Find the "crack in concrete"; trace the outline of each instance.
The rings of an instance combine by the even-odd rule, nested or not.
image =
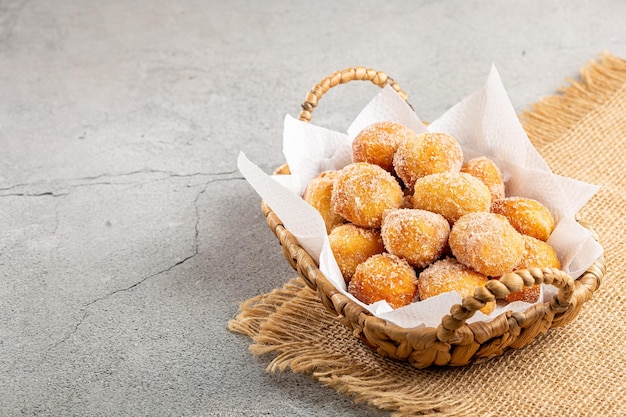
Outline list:
[[[86,309],[95,304],[101,301],[103,301],[119,293],[129,291],[139,286],[148,280],[152,278],[167,272],[186,262],[197,255],[198,255],[198,251],[194,251],[194,253],[186,257],[172,265],[166,268],[155,273],[140,279],[140,280],[127,287],[116,289],[101,297],[99,297],[91,301],[84,305],[85,310]]]
[[[157,272],[142,278],[131,285],[126,287],[117,289],[110,292],[105,295],[92,300],[82,307],[83,314],[76,325],[71,329],[69,333],[60,340],[48,347],[47,351],[51,350],[68,341],[73,335],[77,333],[80,327],[89,314],[89,308],[95,304],[108,299],[116,294],[129,291],[141,285],[150,279],[168,272],[181,265],[200,254],[199,247],[199,240],[200,228],[199,230],[200,218],[199,201],[202,195],[206,193],[209,185],[216,182],[234,179],[243,179],[241,178],[235,178],[225,179],[213,179],[205,182],[201,190],[196,195],[194,199],[195,225],[194,223],[194,244],[192,253],[174,264]]]
[[[130,185],[137,184],[137,181],[131,182],[116,182],[112,181],[92,182],[104,178],[115,179],[135,176],[142,174],[159,174],[167,176],[163,179],[176,178],[213,177],[219,177],[234,174],[238,170],[211,172],[198,172],[183,174],[172,171],[149,169],[143,169],[125,173],[115,174],[106,173],[94,176],[61,179],[45,180],[41,180],[29,183],[22,183],[0,188],[0,197],[8,196],[29,197],[51,196],[55,197],[68,195],[70,192],[60,192],[60,190],[69,190],[81,187],[87,187],[99,185]],[[38,187],[49,188],[41,192],[10,192],[22,188],[32,188]],[[50,187],[51,184],[58,183],[67,183],[80,182],[77,184],[64,184],[54,187]],[[79,183],[85,181],[87,183]]]
[[[45,191],[47,192],[35,193],[13,193],[1,194],[0,197],[8,197],[12,196],[21,197],[62,197],[66,196],[70,193],[59,193],[52,191]]]
[[[63,338],[52,345],[45,350],[49,351],[66,342],[73,335],[78,331],[78,329],[82,324],[88,315],[88,311],[86,309],[82,309],[83,313],[82,317],[79,320],[75,325],[73,329]]]

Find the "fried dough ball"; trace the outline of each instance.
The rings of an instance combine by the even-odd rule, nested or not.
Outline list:
[[[346,283],[350,281],[358,265],[374,255],[385,251],[382,238],[378,229],[366,229],[349,223],[336,226],[329,235],[329,241],[331,249]]]
[[[522,197],[509,197],[492,202],[491,212],[503,215],[507,218],[513,227],[521,233],[531,236],[544,241],[548,239],[555,227],[555,220],[549,210],[543,204],[536,200]]]
[[[461,168],[461,172],[467,173],[481,180],[489,189],[492,197],[492,201],[505,198],[505,187],[500,169],[497,166],[491,159],[481,156],[466,161]]]
[[[442,215],[452,224],[463,215],[473,212],[489,212],[491,205],[491,195],[486,185],[470,174],[458,172],[444,172],[430,175],[419,179],[414,183],[413,207],[434,212]]]
[[[374,228],[380,228],[383,212],[388,209],[398,208],[403,205],[404,194],[398,181],[388,172],[376,165],[363,162],[349,164],[339,171],[332,190],[331,203],[333,210],[349,221],[359,226]]]
[[[407,261],[389,253],[382,253],[371,257],[364,262],[357,266],[356,270],[348,286],[348,291],[359,300],[366,304],[370,304],[385,299],[389,305],[395,309],[409,304],[417,298],[417,277],[414,269],[409,265]]]
[[[388,252],[405,259],[412,267],[422,268],[440,258],[447,248],[447,242],[450,229],[449,223],[443,216],[429,211],[413,209],[398,209],[384,212],[381,233],[385,248]]]
[[[488,277],[459,262],[453,258],[446,258],[435,262],[421,272],[418,281],[418,294],[421,301],[437,295],[452,291],[456,291],[462,297],[473,295],[476,288],[483,286],[488,282]],[[496,304],[494,300],[487,303],[480,311],[485,314],[490,314],[494,309]]]
[[[522,259],[520,263],[515,269],[524,269],[534,267],[539,267],[556,268],[560,269],[561,265],[556,252],[551,245],[543,241],[527,235],[522,235],[524,242],[524,251]]]
[[[336,226],[345,222],[345,219],[333,210],[331,204],[331,197],[334,181],[337,176],[338,171],[327,171],[320,174],[308,183],[302,198],[319,212],[323,219],[328,233]]]
[[[499,276],[511,271],[519,265],[524,252],[524,241],[521,234],[514,229],[505,217],[494,213],[482,212],[476,212],[465,215],[458,219],[451,229],[449,237],[449,244],[453,254],[460,262],[485,275],[494,277]]]
[[[561,268],[560,262],[554,249],[547,243],[543,241],[527,235],[522,235],[525,246],[524,253],[521,262],[515,269],[518,270],[533,267],[538,267]],[[540,285],[535,285],[530,287],[523,287],[522,290],[514,292],[505,297],[505,301],[511,302],[516,301],[523,301],[533,303],[537,301],[540,295]]]
[[[409,138],[416,137],[418,134],[411,129],[403,125],[389,121],[382,121],[370,125],[362,130],[355,138],[352,144],[352,158],[353,162],[367,162],[375,164],[392,173],[394,172],[393,161],[393,157],[400,143]]]
[[[463,164],[463,155],[461,147],[454,137],[444,133],[423,133],[400,143],[393,159],[393,165],[398,176],[404,183],[406,187],[412,189],[415,183],[418,179],[434,173],[447,172],[458,172]]]

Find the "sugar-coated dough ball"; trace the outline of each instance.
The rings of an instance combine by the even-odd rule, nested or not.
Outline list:
[[[446,258],[435,262],[421,272],[418,281],[418,292],[420,300],[424,300],[451,291],[455,291],[464,297],[473,295],[476,288],[483,286],[488,282],[488,277],[459,262],[453,258]],[[496,303],[493,301],[487,303],[480,311],[485,314],[489,314],[494,310]]]
[[[524,252],[520,264],[514,269],[524,269],[534,267],[544,268],[543,267],[560,269],[561,265],[557,254],[553,247],[546,242],[527,235],[522,235],[524,242]]]
[[[349,223],[336,226],[329,235],[329,241],[331,249],[346,283],[350,281],[358,265],[374,255],[385,251],[379,229],[367,229]]]
[[[555,227],[555,220],[548,208],[538,201],[533,199],[521,197],[509,197],[492,202],[491,212],[505,216],[509,221],[520,233],[528,235],[544,241],[548,239]]]
[[[398,176],[404,183],[407,188],[413,188],[414,184],[418,179],[434,173],[447,172],[458,172],[463,164],[463,154],[460,145],[453,136],[443,133],[423,133],[400,143],[393,159],[393,165]]]
[[[381,227],[382,215],[385,210],[398,208],[403,206],[404,194],[398,181],[388,172],[376,165],[363,162],[349,164],[340,170],[333,187],[331,202],[333,210],[349,221],[359,226],[377,228]]]
[[[348,291],[356,298],[364,303],[369,304],[384,300],[394,309],[408,305],[417,298],[417,277],[414,269],[404,260],[394,255],[387,253],[382,253],[371,257],[358,266],[348,286]]]
[[[505,187],[500,169],[497,166],[491,159],[481,156],[466,161],[461,168],[461,172],[467,173],[479,179],[487,186],[491,193],[492,201],[505,198]]]
[[[470,174],[458,172],[444,172],[430,175],[419,179],[414,183],[413,208],[431,211],[442,215],[452,224],[463,215],[473,212],[489,212],[491,205],[491,193],[485,184]]]
[[[393,163],[393,157],[400,143],[409,138],[417,136],[417,133],[411,129],[403,125],[389,121],[383,121],[374,123],[363,129],[355,138],[352,144],[352,158],[353,162],[368,162],[377,165],[390,172],[394,172]]]
[[[514,229],[505,217],[494,213],[482,212],[475,212],[460,217],[452,227],[449,238],[449,244],[452,252],[458,261],[487,276],[497,277],[514,270],[519,264],[522,258],[524,250],[524,241],[521,234]]]
[[[398,209],[384,212],[381,232],[385,248],[388,252],[405,259],[414,267],[421,268],[426,266],[441,257],[447,247],[447,242],[450,229],[449,223],[443,216],[429,211],[414,209]]]
[[[522,259],[520,263],[515,269],[517,270],[535,267],[561,268],[561,264],[555,251],[549,244],[543,241],[527,235],[522,235],[524,241],[525,247]],[[535,285],[530,287],[523,287],[522,290],[514,292],[505,297],[505,301],[511,302],[516,301],[523,301],[533,303],[537,301],[540,295],[540,285]]]
[[[334,181],[337,176],[338,171],[324,171],[308,183],[302,198],[316,209],[320,214],[325,222],[327,234],[336,226],[345,222],[345,219],[333,210],[331,204],[331,198]]]

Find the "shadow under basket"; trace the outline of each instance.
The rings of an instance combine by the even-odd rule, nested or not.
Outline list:
[[[461,366],[486,360],[501,355],[508,349],[517,349],[531,344],[537,336],[546,332],[550,329],[568,324],[578,315],[584,303],[590,300],[600,284],[605,273],[605,256],[601,256],[576,280],[557,268],[532,268],[507,273],[498,280],[490,280],[485,287],[477,288],[473,296],[463,298],[462,303],[452,306],[449,314],[444,316],[437,327],[404,328],[377,317],[338,291],[318,268],[318,264],[304,249],[267,204],[263,200],[262,209],[268,225],[280,242],[285,257],[309,287],[317,292],[323,305],[358,337],[366,345],[382,356],[409,363],[418,369],[433,366]],[[551,301],[535,304],[522,312],[505,312],[490,321],[467,323],[468,319],[487,302],[504,297],[524,286],[538,285],[542,283],[553,285],[559,290]],[[325,93],[334,86],[356,80],[370,81],[381,88],[389,84],[405,101],[407,96],[394,81],[383,72],[361,67],[355,67],[333,73],[315,85],[307,95],[299,119],[306,122],[310,121],[312,111]],[[276,170],[275,174],[289,174],[289,169],[286,164]],[[597,235],[590,225],[578,221],[587,228],[597,241]]]

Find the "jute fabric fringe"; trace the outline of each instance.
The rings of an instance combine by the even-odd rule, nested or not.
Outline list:
[[[229,330],[252,337],[251,353],[270,355],[269,372],[289,370],[310,375],[322,383],[361,402],[392,412],[393,417],[422,415],[443,416],[626,416],[626,266],[626,80],[626,60],[605,53],[583,67],[580,80],[573,80],[556,95],[542,99],[520,117],[533,143],[555,173],[600,185],[601,189],[580,212],[581,218],[593,225],[607,254],[607,271],[601,286],[573,322],[542,335],[531,345],[519,350],[512,350],[486,362],[457,368],[449,367],[418,370],[407,364],[384,359],[365,347],[321,305],[316,295],[298,278],[292,279],[283,287],[244,302],[237,317],[229,323]]]

